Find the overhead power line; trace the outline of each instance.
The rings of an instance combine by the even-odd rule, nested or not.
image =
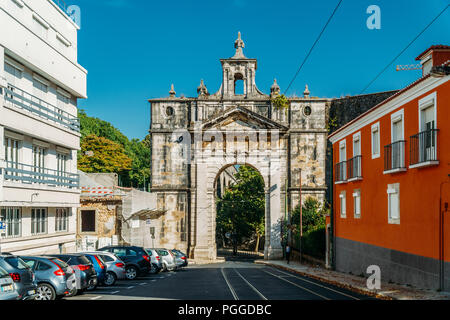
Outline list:
[[[302,63],[292,79],[284,93],[285,95],[297,77],[299,73],[308,59],[313,50],[316,45],[332,19],[342,2],[342,0],[340,0],[333,11],[328,20],[322,29],[322,30],[316,39]]]
[[[365,92],[365,90],[371,86],[398,58],[429,28],[448,8],[450,4],[447,4],[445,8],[427,25],[426,26],[421,32],[412,39],[404,49],[400,51],[400,53],[395,56],[392,60],[392,61],[387,64],[376,76],[373,80],[369,82],[369,84],[359,93],[361,94]]]

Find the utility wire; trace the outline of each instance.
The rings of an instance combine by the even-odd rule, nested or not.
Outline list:
[[[395,57],[392,61],[388,63],[382,71],[378,73],[374,79],[360,92],[360,94],[364,93],[364,91],[372,85],[385,71],[389,68],[391,64],[395,62],[395,60],[407,50],[424,32],[442,15],[448,8],[450,4],[447,4],[447,6],[429,23],[410,43],[397,55]]]
[[[305,58],[291,81],[288,86],[284,93],[285,94],[290,88],[293,83],[297,77],[299,73],[308,59],[314,48],[318,42],[325,30],[335,14],[342,2],[342,0],[339,1],[339,2],[330,16],[328,20],[324,26],[322,30],[316,39]]]

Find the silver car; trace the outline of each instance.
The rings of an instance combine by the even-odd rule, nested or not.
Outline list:
[[[55,300],[69,294],[76,286],[76,279],[74,270],[67,264],[63,261],[57,258],[48,256],[21,256],[22,260],[32,269],[35,274],[36,280],[38,284],[37,291],[38,293],[35,300]]]
[[[115,284],[116,280],[120,280],[127,279],[126,276],[125,263],[117,256],[113,253],[105,251],[95,251],[93,252],[86,252],[87,254],[91,254],[99,256],[105,262],[107,269],[104,282],[105,286],[111,286]]]
[[[171,251],[164,248],[157,248],[159,249],[155,249],[161,258],[162,262],[163,271],[173,271],[177,269],[177,265],[175,260],[175,256]]]
[[[155,250],[157,249],[150,248],[146,248],[147,253],[150,255],[152,267],[151,273],[155,274],[160,272],[163,269],[162,260],[157,251]]]
[[[0,267],[0,300],[18,300],[19,298],[19,294],[16,289],[13,281],[11,277],[8,273],[7,271]]]

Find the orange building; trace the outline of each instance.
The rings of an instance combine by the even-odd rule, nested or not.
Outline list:
[[[422,77],[345,125],[329,136],[333,149],[333,235],[334,259],[336,270],[360,275],[365,274],[369,265],[378,265],[381,270],[381,280],[413,285],[424,288],[450,290],[450,77],[450,46],[438,45],[428,49],[418,57],[423,67]]]

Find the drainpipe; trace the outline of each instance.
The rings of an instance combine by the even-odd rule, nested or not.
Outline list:
[[[334,207],[334,197],[333,172],[334,166],[333,147],[331,147],[330,157],[331,159],[331,163],[330,184],[330,194],[331,198],[330,213],[330,222],[331,226],[330,230],[331,232],[330,236],[331,242],[330,248],[331,246],[331,270],[335,270],[336,249],[335,232],[335,228]]]
[[[450,181],[441,182],[440,187],[439,213],[439,266],[440,264],[439,273],[439,288],[442,292],[444,289],[444,212],[448,212],[448,203],[446,203],[443,207],[442,202],[442,188],[444,184],[450,183]],[[450,174],[448,176],[450,179]]]

